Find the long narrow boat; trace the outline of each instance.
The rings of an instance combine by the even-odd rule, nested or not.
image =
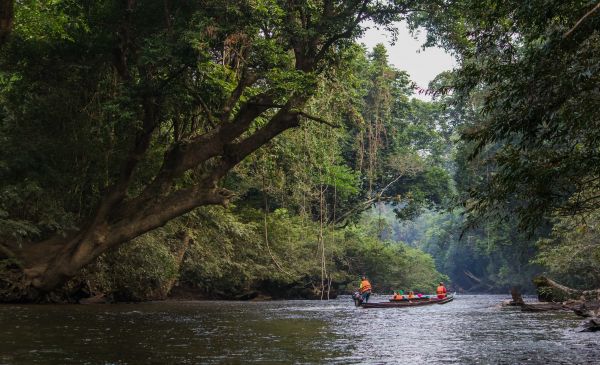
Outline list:
[[[433,298],[429,298],[429,300],[423,300],[422,298],[417,300],[393,300],[386,302],[364,303],[360,304],[360,307],[365,308],[400,308],[409,307],[430,305],[435,304],[445,304],[450,302],[454,299],[454,295],[449,295],[445,298],[441,299]]]

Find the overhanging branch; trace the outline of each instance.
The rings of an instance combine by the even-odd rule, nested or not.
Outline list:
[[[340,128],[340,126],[332,122],[326,120],[322,118],[315,116],[312,115],[303,111],[291,110],[290,112],[291,114],[295,114],[306,118],[329,126],[335,128]],[[287,107],[286,105],[278,104],[254,104],[261,106],[271,108],[277,108],[282,109]]]
[[[340,126],[334,123],[328,121],[322,118],[314,116],[304,112],[300,111],[298,112],[294,112],[299,115],[311,120],[327,125],[333,128],[340,128]]]
[[[595,12],[599,10],[600,8],[600,1],[596,6],[586,13],[583,17],[579,19],[573,27],[563,35],[563,39],[568,38],[581,24]]]

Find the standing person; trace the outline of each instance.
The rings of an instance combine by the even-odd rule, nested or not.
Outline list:
[[[363,299],[363,303],[367,303],[371,293],[372,288],[370,283],[367,279],[366,276],[362,276],[360,285],[359,290],[360,293]]]
[[[439,285],[436,290],[438,299],[444,299],[446,296],[447,291],[442,281],[441,283],[440,281]]]

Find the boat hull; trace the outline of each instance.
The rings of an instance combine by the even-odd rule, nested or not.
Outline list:
[[[410,300],[406,301],[396,301],[384,302],[366,303],[362,303],[360,306],[363,308],[397,308],[412,307],[429,305],[438,304],[445,304],[451,302],[454,298],[453,294],[443,299],[431,299],[428,301],[421,300],[413,301]]]

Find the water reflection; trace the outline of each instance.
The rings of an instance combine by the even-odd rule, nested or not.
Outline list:
[[[524,313],[512,308],[498,308],[502,296],[460,296],[448,305],[393,309],[373,309],[365,310],[354,308],[349,297],[327,302],[307,301],[256,302],[168,302],[127,305],[70,306],[0,306],[0,364],[179,364],[256,363],[376,363],[425,362],[433,364],[556,364],[595,363],[600,355],[595,334],[574,332],[580,320],[570,313]]]

